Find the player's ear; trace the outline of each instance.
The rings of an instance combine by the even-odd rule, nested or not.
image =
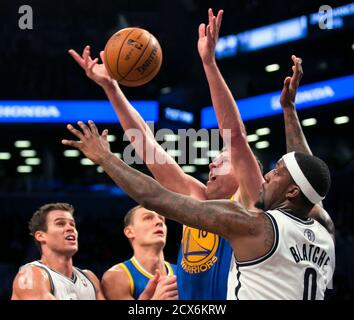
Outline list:
[[[36,231],[34,235],[35,240],[39,242],[43,242],[46,238],[46,233],[43,231]]]
[[[288,200],[292,200],[300,195],[301,191],[299,187],[295,184],[291,184],[288,188],[287,192],[286,193],[286,197]]]
[[[125,227],[123,231],[126,237],[130,240],[132,240],[134,236],[134,231],[131,225],[129,225]]]

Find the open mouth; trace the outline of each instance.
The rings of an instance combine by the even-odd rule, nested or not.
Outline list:
[[[69,235],[65,237],[65,240],[72,241],[76,241],[76,236],[72,235]]]

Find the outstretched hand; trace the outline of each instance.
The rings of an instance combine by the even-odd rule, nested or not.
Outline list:
[[[218,40],[220,27],[222,22],[223,10],[219,10],[217,16],[215,17],[212,9],[208,9],[208,17],[209,21],[207,27],[204,23],[200,24],[199,29],[198,51],[203,63],[206,64],[213,63],[215,60],[215,48]]]
[[[110,147],[109,143],[107,139],[108,131],[107,129],[103,130],[102,134],[100,135],[97,128],[95,124],[92,120],[88,121],[89,126],[82,122],[83,121],[78,121],[78,124],[82,130],[82,131],[76,129],[70,124],[67,125],[67,129],[79,139],[79,141],[68,140],[64,139],[62,140],[62,144],[76,148],[80,150],[84,155],[95,163],[99,165],[103,162],[106,157],[110,155]]]
[[[294,63],[294,64],[292,68],[293,73],[292,77],[289,76],[285,78],[283,87],[280,99],[280,102],[283,108],[289,107],[290,106],[294,107],[295,105],[295,99],[298,87],[299,87],[300,82],[303,75],[302,63],[302,59],[293,55],[292,54],[292,59]]]
[[[90,46],[86,46],[83,51],[83,52],[81,57],[75,50],[71,49],[68,52],[73,58],[85,71],[87,76],[98,84],[104,88],[105,87],[111,85],[114,81],[109,74],[104,64],[105,63],[98,64],[98,58],[92,59],[90,55]],[[100,51],[100,57],[103,63],[104,61],[104,51]]]

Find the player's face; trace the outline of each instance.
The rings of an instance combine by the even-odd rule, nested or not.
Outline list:
[[[135,244],[142,246],[148,246],[157,244],[164,246],[166,242],[167,228],[165,222],[165,218],[157,213],[153,211],[148,210],[144,208],[138,208],[134,213],[132,219],[132,224],[130,225],[132,238]]]
[[[222,151],[209,165],[209,179],[207,183],[206,193],[208,199],[225,199],[229,198],[236,193],[238,186],[238,182],[235,175],[234,171],[231,165],[230,156],[228,152]]]
[[[78,233],[76,229],[75,221],[72,216],[70,212],[66,211],[58,210],[54,210],[49,212],[47,216],[47,232],[40,231],[42,234],[40,240],[42,244],[42,249],[44,245],[45,247],[51,251],[64,255],[69,256],[73,256],[78,250]]]
[[[284,163],[283,160],[279,160],[276,165],[274,169],[267,173],[264,177],[265,181],[262,185],[259,198],[255,206],[264,210],[269,210],[273,209],[277,207],[286,200],[286,194],[289,186],[292,181]]]

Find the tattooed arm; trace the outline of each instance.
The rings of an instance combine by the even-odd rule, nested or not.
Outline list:
[[[296,111],[295,100],[297,90],[303,74],[302,63],[301,59],[293,55],[292,59],[295,65],[292,67],[293,73],[292,77],[286,77],[280,98],[280,102],[283,109],[286,136],[287,152],[295,151],[313,155],[308,145],[306,138],[304,134]]]
[[[117,185],[127,192],[129,196],[146,208],[158,212],[166,217],[186,225],[221,235],[225,238],[231,240],[246,238],[263,237],[264,224],[263,211],[248,211],[238,203],[224,200],[206,201],[202,201],[170,191],[165,188],[152,178],[132,168],[111,153],[106,137],[107,133],[106,131],[100,136],[96,127],[93,121],[89,121],[89,127],[82,122],[79,122],[82,132],[68,124],[68,129],[81,140],[79,141],[63,140],[62,143],[76,148],[80,150],[90,159],[97,164],[101,166]]]
[[[239,261],[248,261],[262,256],[269,251],[273,244],[274,240],[274,233],[270,219],[261,211],[251,211],[247,209],[239,203],[227,200],[207,200],[201,201],[194,198],[170,191],[160,185],[157,181],[125,164],[123,161],[111,154],[107,154],[99,163],[105,171],[117,185],[127,192],[129,196],[146,208],[157,212],[165,217],[180,223],[197,229],[201,229],[221,236],[229,241]]]

